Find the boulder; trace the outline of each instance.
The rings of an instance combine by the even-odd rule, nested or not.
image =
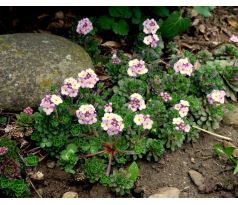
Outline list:
[[[50,34],[25,33],[0,35],[0,85],[1,83],[0,92],[0,109],[4,109],[12,111],[19,111],[28,106],[35,107],[39,105],[40,101],[49,91],[51,85],[61,86],[60,85],[66,77],[77,77],[77,74],[81,71],[88,68],[93,68],[92,60],[82,47],[62,37]]]

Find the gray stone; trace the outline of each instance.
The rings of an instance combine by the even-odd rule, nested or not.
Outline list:
[[[165,187],[161,188],[158,190],[159,191],[149,196],[149,198],[179,198],[180,192],[180,190],[178,188],[174,187]]]
[[[192,180],[197,187],[198,185],[198,189],[201,191],[205,190],[205,179],[203,175],[198,172],[194,170],[191,170],[188,172]]]
[[[238,106],[236,105],[234,109],[234,110],[226,112],[223,118],[223,122],[224,124],[233,126],[234,128],[238,128]]]
[[[65,193],[64,193],[62,197],[63,198],[78,198],[78,193],[70,191]]]
[[[49,91],[50,86],[53,84],[60,86],[63,81],[66,77],[77,77],[77,74],[81,71],[88,68],[93,68],[93,64],[88,54],[78,45],[62,37],[49,34],[22,33],[18,34],[0,35],[0,85],[1,83],[0,92],[0,108],[10,110],[18,111],[28,106],[35,107],[39,105],[40,101]]]

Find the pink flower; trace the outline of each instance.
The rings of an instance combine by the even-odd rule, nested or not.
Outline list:
[[[7,147],[0,147],[0,156],[1,156],[7,153],[8,149]]]
[[[113,54],[111,60],[112,58],[112,63],[115,64],[120,64],[121,61],[118,57],[116,53]]]
[[[76,97],[78,93],[79,85],[78,81],[75,79],[71,77],[72,78],[68,78],[64,80],[64,83],[62,87],[61,88],[61,94],[64,95],[71,97]]]
[[[189,132],[191,127],[189,127],[191,126],[187,124],[187,126],[185,123],[182,118],[178,117],[179,118],[173,118],[173,124],[175,125],[175,129],[179,131],[185,132]]]
[[[61,98],[59,97],[61,96],[55,95],[46,95],[41,101],[40,107],[42,107],[43,111],[48,115],[50,115],[54,110],[56,106],[57,105],[61,104],[63,102]]]
[[[153,125],[153,121],[151,120],[150,115],[136,114],[133,121],[134,121],[136,125],[141,126],[143,126],[144,129],[151,129]]]
[[[167,92],[160,92],[160,95],[165,102],[167,102],[173,99],[172,98]]]
[[[157,35],[155,34],[150,34],[152,35],[145,36],[143,41],[146,45],[150,45],[152,48],[156,48],[158,44],[159,39]]]
[[[104,130],[108,133],[108,135],[112,136],[113,135],[119,134],[124,129],[124,125],[123,120],[119,115],[112,113],[105,113],[102,119],[101,126],[103,129]]]
[[[177,72],[179,72],[183,75],[186,75],[191,76],[191,75],[193,71],[193,65],[189,63],[189,62],[188,58],[184,58],[186,59],[181,59],[174,64],[174,68],[175,72],[179,73]]]
[[[96,111],[93,105],[89,104],[87,105],[81,105],[77,111],[76,112],[76,116],[77,114],[79,124],[91,124],[89,125],[96,123],[97,121],[96,115]]]
[[[207,96],[209,104],[219,103],[220,104],[224,104],[226,94],[225,91],[221,90],[214,90],[209,94]]]
[[[104,106],[104,112],[109,113],[111,113],[113,109],[112,108],[112,103],[110,102]]]
[[[90,67],[89,69],[87,69],[83,71],[81,71],[78,75],[79,78],[78,79],[79,86],[83,88],[93,88],[99,79],[95,73]]]
[[[189,110],[189,106],[190,106],[188,101],[180,100],[180,103],[176,104],[175,103],[174,109],[178,110],[179,112],[180,117],[184,117],[187,116]]]
[[[27,107],[22,111],[25,113],[29,115],[32,115],[33,113],[33,109],[31,107]]]
[[[146,34],[155,34],[159,28],[158,24],[157,23],[154,19],[148,19],[144,21],[143,24],[144,27],[143,32]]]
[[[232,42],[238,43],[238,36],[232,35],[229,40]]]
[[[128,105],[129,109],[130,109],[134,112],[136,112],[138,110],[142,110],[146,108],[145,102],[143,98],[140,94],[136,93],[132,94],[130,97],[130,101]]]
[[[129,66],[129,67],[127,71],[128,75],[132,77],[135,77],[139,75],[142,75],[148,72],[148,70],[145,66],[145,62],[142,60],[135,59],[128,62]]]
[[[76,31],[77,33],[85,35],[92,31],[93,29],[93,27],[91,21],[87,18],[83,18],[82,20],[78,21],[78,23]]]

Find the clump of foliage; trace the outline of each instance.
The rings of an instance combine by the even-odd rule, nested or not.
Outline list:
[[[22,164],[22,162],[19,157],[19,151],[17,147],[15,142],[7,138],[0,138],[0,190],[4,196],[13,197],[24,197],[28,196],[29,192],[29,188],[28,185],[24,179],[22,179],[22,173],[24,170],[24,164]]]
[[[174,50],[174,46],[170,44],[169,60],[161,65],[162,41],[159,37],[159,27],[155,19],[146,19],[143,23],[142,31],[136,39],[132,57],[126,56],[122,50],[105,57],[105,66],[101,68],[106,79],[99,82],[100,76],[93,70],[88,68],[80,72],[76,78],[70,77],[64,80],[60,89],[51,90],[42,100],[38,111],[32,114],[21,113],[16,117],[19,125],[33,128],[31,139],[51,156],[57,158],[67,172],[74,174],[79,165],[90,182],[97,182],[110,187],[119,195],[128,194],[138,176],[138,166],[134,163],[127,169],[124,169],[130,162],[140,158],[144,158],[150,161],[159,159],[167,149],[176,150],[186,141],[195,140],[198,136],[197,126],[210,130],[218,128],[224,112],[229,106],[225,96],[231,97],[235,90],[236,82],[229,73],[237,73],[238,66],[222,63],[221,59],[226,56],[228,61],[237,57],[238,49],[234,47],[230,48],[230,43],[220,52],[209,53],[205,52],[196,54],[184,50],[178,54]],[[77,29],[81,39],[85,39],[95,31],[90,20],[86,18],[79,21]],[[35,158],[28,157],[29,165],[35,165]],[[180,15],[179,19],[181,25],[188,24]],[[171,21],[175,21],[174,16]]]
[[[238,148],[233,146],[225,146],[221,144],[218,144],[214,145],[214,150],[217,155],[220,156],[226,157],[229,162],[233,164],[235,168],[234,169],[234,174],[238,173]]]

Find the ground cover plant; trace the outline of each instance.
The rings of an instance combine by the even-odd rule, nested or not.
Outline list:
[[[221,44],[214,52],[202,51],[196,54],[184,50],[178,54],[176,47],[171,44],[164,49],[159,26],[155,19],[146,19],[142,24],[141,30],[133,45],[133,55],[126,55],[124,51],[112,49],[110,53],[103,56],[103,66],[101,63],[100,69],[86,68],[81,72],[65,79],[60,88],[53,88],[42,100],[38,111],[34,112],[29,108],[17,115],[17,122],[19,126],[33,128],[31,139],[51,156],[57,159],[59,164],[69,173],[75,174],[78,167],[91,183],[98,182],[105,186],[111,187],[112,191],[119,195],[129,194],[139,174],[139,169],[136,163],[137,159],[144,158],[150,161],[157,161],[166,150],[175,150],[181,147],[184,142],[194,140],[198,137],[199,132],[198,128],[212,131],[218,127],[226,109],[233,108],[226,98],[236,100],[237,85],[234,77],[237,73],[238,67],[236,63],[238,48],[232,43]],[[94,38],[93,24],[87,17],[78,22],[76,32],[80,42],[87,42]],[[168,62],[161,61],[161,56],[166,52],[168,56]],[[93,45],[90,51],[96,53],[98,49],[97,45]],[[95,64],[99,66],[102,60],[96,60]]]
[[[17,117],[17,125],[24,131],[33,130],[28,139],[34,147],[39,147],[52,159],[56,159],[61,168],[73,175],[79,175],[89,183],[98,183],[108,187],[119,196],[130,195],[133,187],[140,174],[140,168],[137,164],[138,160],[158,161],[166,151],[179,149],[186,142],[190,142],[197,139],[201,129],[212,132],[219,127],[225,111],[233,108],[230,100],[237,101],[237,75],[238,69],[237,62],[238,52],[237,47],[238,37],[234,35],[228,41],[218,45],[211,51],[204,50],[194,53],[179,48],[173,41],[169,42],[173,37],[188,29],[191,23],[183,9],[174,8],[170,10],[165,7],[155,7],[149,12],[145,8],[122,7],[118,8],[108,8],[108,13],[96,19],[89,17],[79,19],[70,36],[71,40],[83,46],[93,58],[95,68],[86,68],[81,72],[66,78],[58,88],[53,85],[51,89],[42,100],[38,109],[26,108]],[[37,164],[39,159],[35,154],[25,155],[16,146],[15,142],[4,136],[0,141],[0,189],[4,196],[17,197],[29,196],[29,186],[31,186],[28,176]],[[217,145],[213,147],[219,156],[227,156],[228,160],[235,165],[234,174],[237,174],[237,148]],[[193,7],[196,12],[205,16],[210,16],[213,8],[207,7]],[[104,32],[110,32],[114,41],[103,43],[100,35]],[[0,118],[0,123],[6,124],[7,118]]]

